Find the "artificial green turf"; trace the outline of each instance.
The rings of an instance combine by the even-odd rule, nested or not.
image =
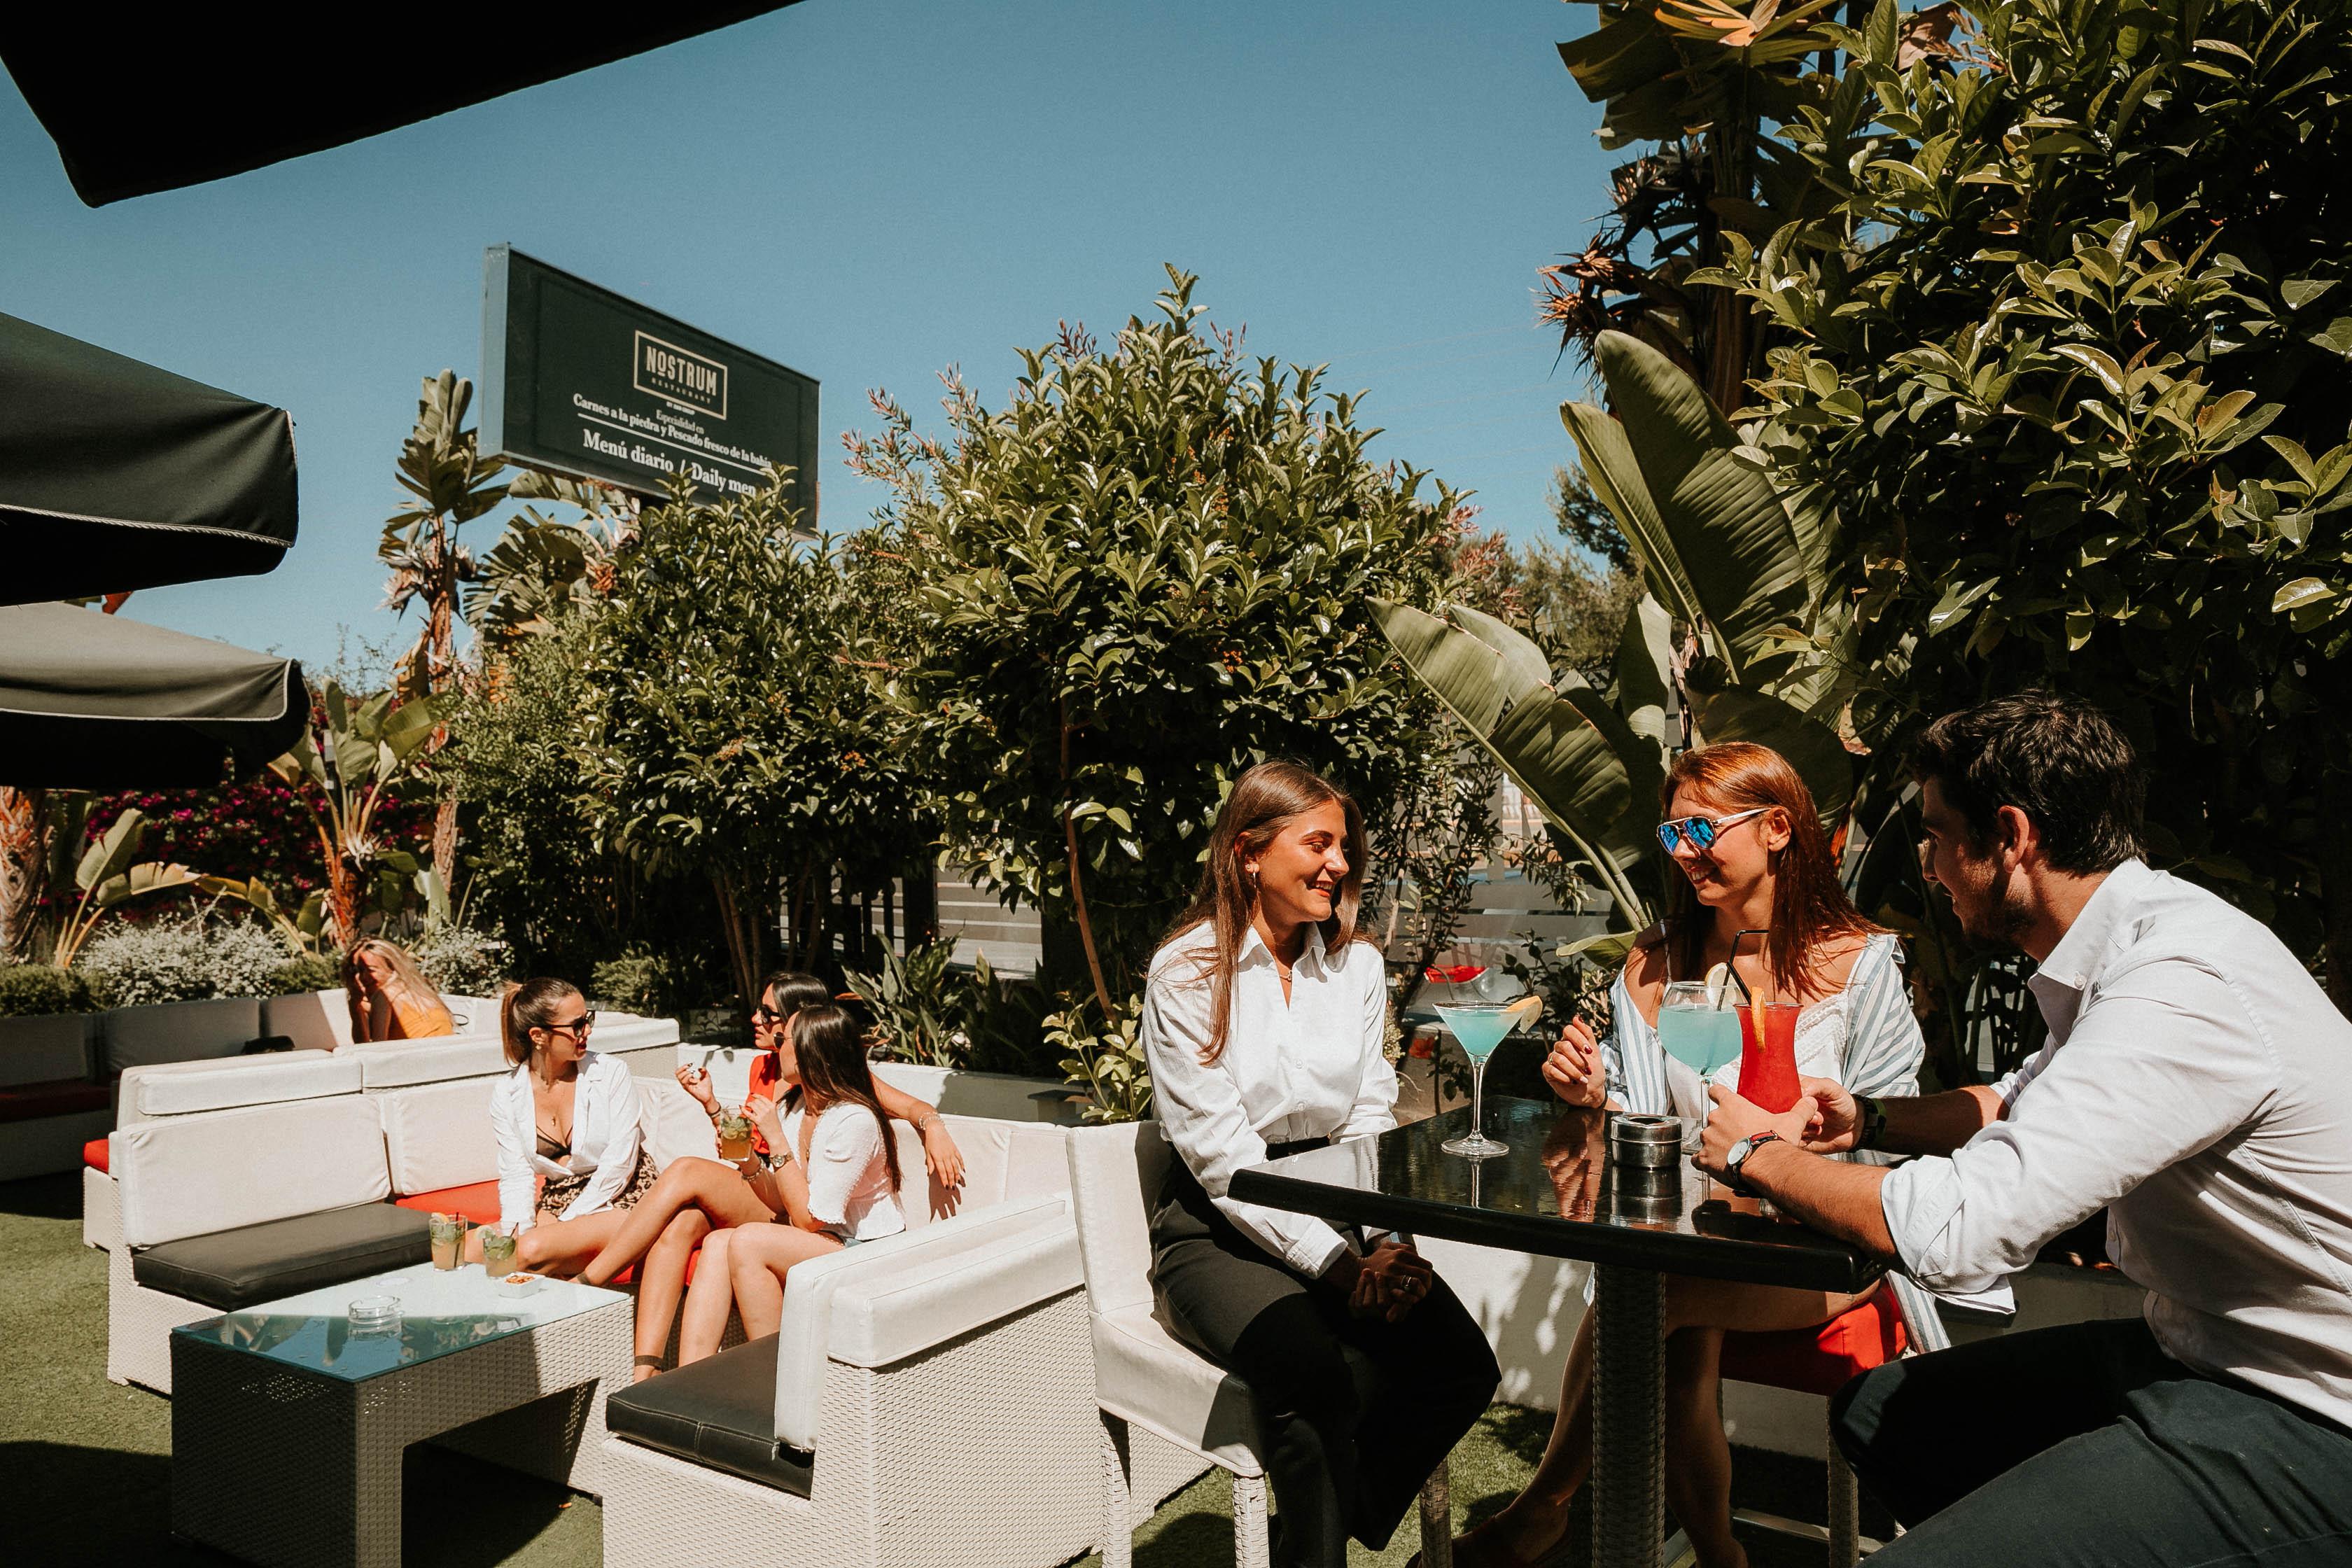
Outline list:
[[[0,1562],[30,1568],[130,1564],[156,1568],[228,1563],[219,1554],[172,1542],[168,1528],[170,1402],[105,1380],[106,1258],[80,1245],[79,1177],[69,1174],[0,1185]],[[599,1507],[560,1488],[427,1445],[410,1449],[403,1500],[406,1562],[457,1568],[509,1563],[536,1568],[594,1568],[602,1562]],[[1518,1489],[1542,1451],[1550,1419],[1544,1413],[1496,1405],[1452,1456],[1451,1488],[1458,1528],[1490,1516]],[[1169,1500],[1135,1537],[1138,1568],[1211,1568],[1234,1563],[1229,1479],[1213,1471]],[[1735,1501],[1798,1518],[1822,1518],[1821,1465],[1741,1449]],[[1812,1568],[1823,1560],[1820,1546],[1747,1534],[1754,1568]],[[1419,1543],[1412,1520],[1379,1555],[1350,1545],[1350,1565],[1404,1564]],[[1582,1568],[1589,1527],[1580,1500],[1558,1568]],[[1885,1526],[1865,1510],[1864,1530]]]

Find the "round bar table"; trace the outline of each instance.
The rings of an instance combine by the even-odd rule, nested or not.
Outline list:
[[[1685,1159],[1657,1173],[1612,1164],[1606,1130],[1614,1114],[1500,1096],[1486,1102],[1486,1132],[1508,1144],[1508,1152],[1476,1163],[1444,1152],[1439,1144],[1467,1130],[1467,1107],[1378,1135],[1288,1157],[1235,1173],[1231,1195],[1244,1202],[1318,1215],[1330,1222],[1592,1263],[1595,1325],[1593,1563],[1610,1568],[1657,1568],[1663,1545],[1664,1277],[1680,1275],[1845,1293],[1858,1292],[1882,1273],[1881,1265],[1853,1247],[1759,1211],[1754,1200],[1735,1197]]]

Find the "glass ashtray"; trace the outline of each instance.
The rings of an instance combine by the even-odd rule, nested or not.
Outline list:
[[[380,1327],[398,1321],[401,1315],[401,1301],[399,1298],[389,1296],[373,1296],[352,1300],[347,1309],[349,1323],[355,1329]]]

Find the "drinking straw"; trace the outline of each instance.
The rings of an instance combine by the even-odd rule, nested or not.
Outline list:
[[[1737,973],[1736,961],[1740,942],[1748,935],[1766,937],[1769,932],[1760,929],[1753,929],[1741,931],[1736,935],[1728,961],[1725,964],[1727,978],[1738,987],[1742,995],[1752,1007],[1756,999]],[[1729,994],[1727,989],[1718,993],[1714,1005],[1716,1010],[1722,1010],[1723,999]]]
[[[1748,1000],[1755,1038],[1760,1049],[1766,1037],[1765,1029],[1764,1000],[1746,988],[1743,984],[1742,990]],[[1759,936],[1759,960],[1763,953],[1769,931],[1759,929],[1751,929],[1736,934],[1731,963],[1727,965],[1728,972],[1736,977],[1736,959],[1739,941],[1751,934]]]

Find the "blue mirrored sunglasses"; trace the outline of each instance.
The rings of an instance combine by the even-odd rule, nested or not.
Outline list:
[[[1681,843],[1687,842],[1694,850],[1703,852],[1712,847],[1723,830],[1759,815],[1771,808],[1760,807],[1739,812],[1718,820],[1696,816],[1665,821],[1658,825],[1657,835],[1664,850],[1672,855]]]

